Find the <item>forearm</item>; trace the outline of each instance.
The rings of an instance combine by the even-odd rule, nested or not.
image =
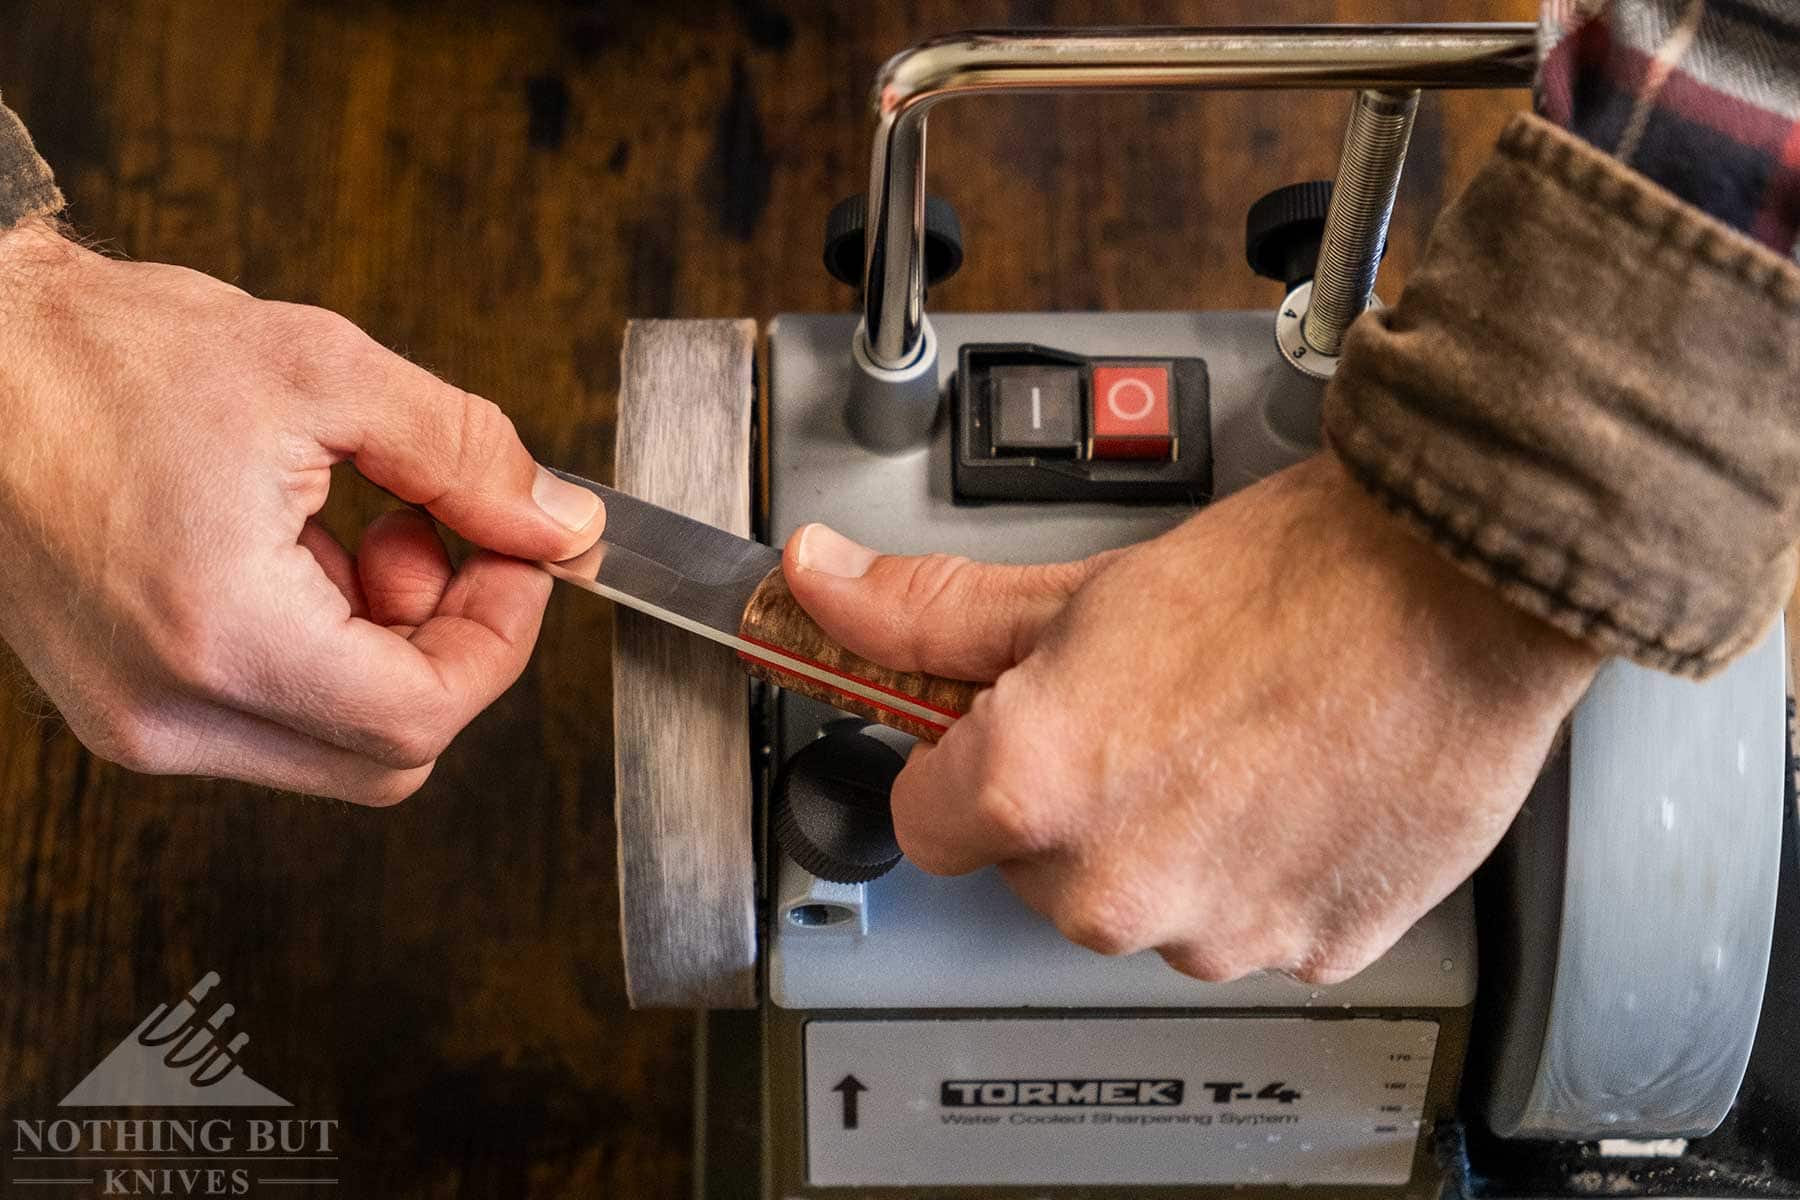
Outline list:
[[[1776,70],[1800,73],[1800,29],[1784,55],[1768,53],[1780,22],[1721,40],[1722,21],[1703,6],[1644,3],[1608,7],[1571,34],[1556,22],[1539,97],[1575,131],[1522,113],[1468,191],[1444,212],[1421,265],[1394,307],[1357,323],[1326,401],[1326,437],[1353,475],[1459,565],[1526,609],[1603,650],[1677,673],[1705,675],[1758,638],[1793,586],[1800,521],[1800,268],[1791,261],[1800,177],[1778,154],[1795,154],[1800,82],[1769,77]],[[1766,109],[1729,96],[1728,86],[1766,100]]]
[[[55,213],[63,208],[63,198],[56,186],[49,166],[37,152],[27,130],[11,110],[0,104],[0,232],[9,229],[32,217]]]

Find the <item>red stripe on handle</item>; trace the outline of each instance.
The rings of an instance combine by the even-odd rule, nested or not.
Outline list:
[[[952,723],[966,713],[931,704],[917,697],[860,676],[840,671],[820,661],[795,653],[790,649],[740,632],[741,639],[790,659],[801,662],[841,679],[847,679],[894,698],[898,698],[948,718]],[[810,680],[823,686],[832,686],[821,681],[783,669],[780,663],[750,655],[740,649],[739,656],[761,662],[786,675]],[[845,693],[872,704],[877,703],[857,693],[845,691]],[[888,709],[908,716],[903,710]]]
[[[757,663],[785,678],[839,695],[858,704],[882,711],[903,720],[912,721],[942,733],[948,731],[949,723],[930,722],[917,714],[884,704],[867,696],[813,677],[799,674],[776,662],[738,650],[738,656],[745,661]],[[872,682],[858,679],[867,686],[891,695],[899,695]],[[936,713],[944,711],[929,705],[920,705]],[[947,714],[953,721],[961,714]],[[840,675],[837,678],[853,679],[857,677]],[[806,661],[795,656],[796,661]]]

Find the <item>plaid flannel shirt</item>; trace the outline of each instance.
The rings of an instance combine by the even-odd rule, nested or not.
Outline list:
[[[1540,20],[1541,60],[1536,99],[1541,114],[1662,185],[1676,196],[1784,254],[1800,259],[1800,0],[1546,0]]]

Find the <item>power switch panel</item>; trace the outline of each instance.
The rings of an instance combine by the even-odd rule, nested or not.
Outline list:
[[[1080,376],[1076,369],[1068,367],[1028,366],[996,367],[990,377],[990,399],[996,451],[1003,453],[1041,453],[1073,456],[1081,451],[1083,441]]]
[[[1092,374],[1092,457],[1100,459],[1166,459],[1174,457],[1173,421],[1171,416],[1169,367],[1165,364],[1145,365],[1108,365],[1095,365]]]
[[[959,348],[957,374],[952,386],[952,496],[957,503],[1040,501],[1201,504],[1212,498],[1210,384],[1206,361],[1195,357],[1162,357],[1153,352],[1130,357],[1083,355],[1030,343],[966,343]]]

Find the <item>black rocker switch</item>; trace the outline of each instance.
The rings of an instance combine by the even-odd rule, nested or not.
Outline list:
[[[989,373],[990,403],[993,426],[993,442],[996,453],[1077,455],[1083,444],[1080,373],[1071,366],[997,366]]]
[[[1089,355],[1031,343],[963,343],[951,396],[951,496],[957,504],[1008,502],[1123,502],[1199,504],[1211,499],[1212,469],[1209,375],[1204,359],[1159,353],[1149,346],[1129,355]]]

